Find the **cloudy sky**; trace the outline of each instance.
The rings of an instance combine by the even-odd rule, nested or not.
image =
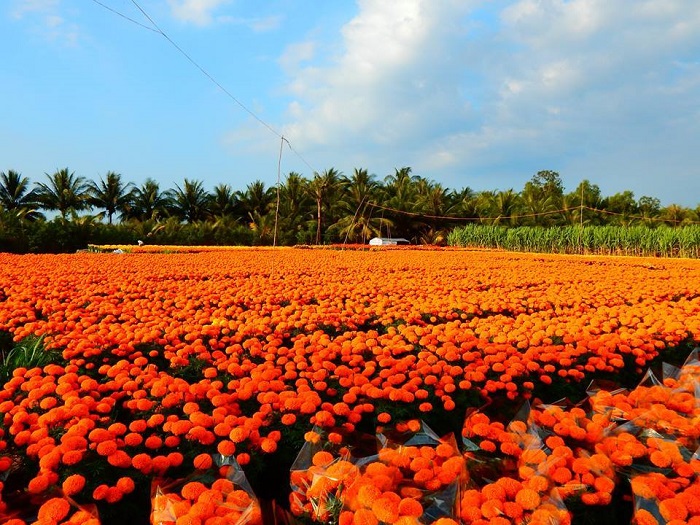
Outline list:
[[[605,196],[624,190],[687,206],[700,205],[700,2],[693,0],[354,0],[3,0],[0,15],[0,171],[14,169],[36,181],[63,167],[94,180],[113,170],[139,185],[149,176],[169,188],[186,178],[202,180],[208,189],[223,181],[240,190],[256,179],[275,185],[282,136],[290,142],[282,147],[281,174],[295,171],[308,176],[332,167],[348,174],[363,167],[381,179],[402,166],[451,188],[518,190],[539,170],[558,170],[569,192],[584,178],[598,184]]]

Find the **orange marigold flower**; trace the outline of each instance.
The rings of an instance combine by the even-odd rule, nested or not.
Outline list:
[[[688,515],[688,510],[681,500],[678,498],[670,498],[659,502],[659,512],[667,521],[676,520],[685,520]]]
[[[483,440],[479,445],[481,449],[487,452],[494,452],[498,449],[497,448],[494,442],[489,440]]]
[[[315,453],[312,459],[312,464],[316,466],[323,467],[327,466],[334,461],[334,457],[330,452],[326,451],[320,451]]]
[[[672,463],[672,459],[666,452],[659,450],[655,450],[650,454],[649,458],[652,464],[658,467],[663,468],[669,467]]]
[[[282,424],[287,425],[292,425],[296,422],[297,418],[296,414],[290,413],[285,413],[281,418],[281,420]]]
[[[420,502],[415,499],[411,498],[403,498],[400,502],[398,506],[398,511],[401,516],[410,516],[418,518],[422,515],[424,511],[423,507]]]
[[[236,448],[236,444],[229,440],[221,440],[217,446],[217,451],[223,456],[231,456],[235,454]]]
[[[644,509],[640,509],[635,512],[634,517],[634,522],[638,525],[659,525],[659,524],[655,517],[648,511]]]
[[[304,434],[304,437],[305,441],[315,444],[321,441],[321,436],[317,433],[313,431],[309,431]]]
[[[64,519],[68,514],[70,510],[70,503],[64,498],[51,498],[42,505],[39,510],[37,516],[40,521],[45,520],[56,523]]]
[[[354,514],[353,518],[352,525],[378,525],[379,521],[373,512],[369,509],[358,509]]]
[[[459,525],[459,523],[453,519],[452,518],[442,517],[433,522],[433,525]],[[490,523],[493,523],[493,519],[492,522]]]
[[[541,502],[541,499],[539,495],[536,491],[529,488],[524,488],[516,494],[515,501],[517,503],[525,510],[533,510],[539,506]]]
[[[118,479],[116,483],[116,487],[124,494],[128,494],[132,492],[135,488],[135,483],[133,479],[125,476]]]
[[[365,507],[371,508],[374,503],[381,495],[381,491],[376,485],[372,484],[363,484],[359,489],[357,493],[357,499],[360,504]]]
[[[277,446],[277,442],[272,439],[268,438],[264,438],[261,443],[260,447],[263,451],[264,452],[269,453],[273,453],[277,450],[278,444]]]
[[[46,490],[50,484],[50,479],[47,475],[40,473],[35,477],[30,480],[27,487],[27,491],[32,494],[38,494]]]
[[[482,515],[486,518],[493,518],[502,514],[503,512],[503,502],[499,500],[487,500],[482,503],[481,508],[480,506]]]
[[[373,501],[372,510],[376,517],[380,522],[389,523],[393,523],[398,519],[399,515],[398,503],[393,499],[383,496]]]
[[[382,424],[386,424],[390,422],[392,418],[390,414],[386,412],[382,412],[377,415],[377,421]]]
[[[205,470],[211,468],[213,462],[211,455],[206,453],[203,453],[196,456],[193,460],[193,465],[195,469],[201,470]]]
[[[197,481],[193,481],[185,484],[181,489],[181,493],[184,498],[191,500],[197,500],[201,494],[205,492],[208,488],[202,483]]]
[[[86,481],[83,475],[78,474],[74,474],[69,476],[63,481],[62,486],[63,491],[66,496],[72,496],[80,492],[84,488]]]
[[[106,498],[109,488],[109,486],[105,484],[99,484],[93,491],[93,495],[92,493],[93,499],[94,499],[98,501]]]

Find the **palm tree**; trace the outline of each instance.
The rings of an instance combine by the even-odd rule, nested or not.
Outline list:
[[[454,190],[450,193],[449,198],[452,204],[456,216],[465,219],[474,219],[474,223],[479,217],[477,194],[469,187],[465,187],[458,191]]]
[[[92,206],[106,210],[109,225],[113,223],[113,215],[118,212],[125,216],[134,196],[134,188],[132,183],[123,184],[120,174],[110,171],[106,175],[105,179],[101,179],[98,183],[92,182],[88,183],[90,195],[89,201]]]
[[[311,203],[307,189],[308,181],[298,173],[294,172],[290,172],[286,177],[285,181],[280,185],[279,192],[280,198],[277,223],[275,234],[273,241],[277,242],[278,237],[281,244],[293,244],[301,239],[299,236],[309,218],[311,213],[309,207]]]
[[[166,194],[160,191],[159,183],[149,177],[143,184],[134,191],[132,203],[130,208],[127,212],[127,216],[141,221],[156,220],[167,214],[167,210],[168,200]]]
[[[674,227],[678,227],[689,220],[691,212],[691,210],[676,204],[671,204],[661,210],[660,216],[664,221],[667,224]]]
[[[593,184],[589,180],[584,179],[575,190],[565,196],[563,209],[575,218],[579,224],[600,224],[602,221],[600,214],[597,210],[603,208],[603,200],[600,188],[597,184]],[[578,208],[577,212],[574,208]]]
[[[232,217],[240,208],[239,202],[236,194],[228,184],[218,184],[214,189],[214,191],[211,197],[210,208],[211,214],[218,219],[226,217]]]
[[[395,231],[393,232],[394,236],[412,238],[416,224],[415,218],[417,201],[417,186],[422,178],[411,175],[411,167],[403,167],[395,170],[394,174],[385,177],[384,184],[383,199],[387,214],[394,225]]]
[[[457,208],[451,198],[451,193],[449,189],[443,188],[441,184],[426,180],[425,184],[418,183],[417,205],[420,212],[428,216],[424,218],[424,222],[428,225],[428,229],[423,231],[422,236],[424,240],[431,239],[431,243],[441,242],[446,238],[449,227],[449,220],[445,217],[456,216]]]
[[[517,215],[520,204],[520,196],[512,189],[504,191],[499,191],[495,197],[495,208],[497,216],[494,220],[495,225],[503,221],[506,220],[512,225],[516,225],[519,219]]]
[[[614,215],[608,217],[606,222],[613,224],[624,226],[629,226],[635,219],[639,211],[633,192],[629,190],[625,190],[603,199],[601,207]]]
[[[294,172],[290,172],[287,176],[283,184],[280,189],[280,212],[283,217],[290,220],[293,225],[300,219],[301,219],[305,209],[309,203],[308,190],[308,181],[298,173]]]
[[[209,208],[211,196],[204,188],[202,182],[197,180],[191,181],[185,178],[183,186],[175,185],[175,189],[169,191],[166,195],[170,202],[174,215],[184,220],[189,223],[200,221],[206,219],[210,212]]]
[[[274,231],[274,218],[273,214],[269,213],[261,215],[257,211],[253,211],[249,216],[250,220],[249,225],[250,229],[255,233],[256,237],[254,243],[258,245],[271,244]]]
[[[241,207],[241,212],[244,217],[249,217],[256,213],[262,216],[271,211],[272,204],[275,200],[275,189],[272,187],[266,188],[264,182],[257,180],[247,185],[246,190],[242,192],[238,192],[237,196]]]
[[[531,182],[527,182],[521,194],[521,201],[524,215],[522,223],[537,226],[548,226],[552,224],[555,218],[555,213],[558,209],[557,202],[561,204],[562,198],[553,193],[549,193]]]
[[[338,220],[331,228],[344,241],[346,240],[352,243],[360,243],[365,244],[370,239],[374,237],[381,236],[381,231],[387,231],[393,226],[389,219],[378,216],[372,216],[373,207],[365,206],[362,211],[355,216],[347,215]]]
[[[0,173],[0,207],[18,217],[31,221],[41,218],[42,216],[37,210],[38,206],[36,190],[29,190],[29,179],[25,177],[13,170],[8,170],[6,174],[5,172]]]
[[[642,223],[649,225],[653,224],[654,220],[657,219],[661,209],[661,204],[659,199],[657,198],[647,196],[643,196],[638,199],[637,205]]]
[[[391,222],[378,216],[373,217],[376,202],[379,198],[379,185],[374,176],[369,174],[366,169],[355,168],[352,177],[342,176],[339,182],[339,194],[343,196],[336,200],[336,207],[340,217],[331,227],[343,241],[348,240],[352,242],[366,242],[370,237],[381,235],[382,228],[386,230],[391,227]]]
[[[340,178],[342,174],[334,168],[329,168],[320,174],[316,172],[313,177],[308,186],[308,192],[316,204],[316,235],[315,244],[321,244],[324,218],[324,210],[329,215],[333,204],[333,198],[340,185]]]
[[[60,212],[62,219],[65,219],[69,212],[82,210],[89,207],[89,185],[83,177],[75,176],[75,172],[69,172],[68,167],[54,172],[52,175],[46,174],[49,183],[39,183],[37,186],[37,197],[43,208],[52,211],[56,210]]]
[[[347,177],[343,176],[341,180],[347,194],[347,202],[353,205],[359,206],[360,204],[375,200],[378,197],[377,192],[379,185],[374,175],[370,175],[366,169],[360,168],[355,168],[352,177]]]

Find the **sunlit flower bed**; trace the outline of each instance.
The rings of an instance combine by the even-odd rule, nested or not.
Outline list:
[[[690,352],[700,339],[700,261],[554,256],[451,250],[328,250],[240,249],[191,253],[87,253],[59,256],[0,256],[0,348],[3,353],[0,441],[1,518],[7,523],[122,523],[126,514],[136,523],[255,523],[276,520],[354,525],[568,523],[598,509],[629,509],[628,522],[700,525],[699,497],[700,392],[697,355]],[[51,359],[39,363],[30,348]]]

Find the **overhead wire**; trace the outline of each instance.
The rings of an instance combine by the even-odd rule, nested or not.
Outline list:
[[[118,11],[103,3],[98,0],[91,0],[95,3],[101,6],[107,10],[125,19],[130,22],[143,28],[153,32],[158,33],[158,30],[141,23],[136,20],[129,17]]]
[[[280,149],[280,155],[278,161],[278,192],[279,190],[279,174],[281,163],[282,146],[285,141],[291,151],[314,173],[317,171],[284,136],[251,110],[229,91],[172,39],[141,6],[136,0],[130,1],[150,23],[152,27],[141,23],[108,6],[99,0],[91,0],[96,4],[118,16],[143,28],[161,35],[182,55],[210,81],[241,108],[269,131],[281,140]],[[695,221],[627,215],[620,213],[586,206],[582,205],[569,208],[529,214],[521,214],[497,217],[500,220],[508,220],[537,217],[570,212],[576,210],[586,209],[594,212],[625,217],[632,220],[654,221],[678,224],[682,223],[691,224],[700,224],[700,221]],[[455,221],[479,221],[483,218],[475,217],[459,217],[440,215],[434,215],[397,209],[368,201],[365,206],[380,209],[410,216]]]
[[[567,208],[535,213],[523,214],[515,214],[506,216],[490,217],[464,217],[444,215],[438,215],[407,211],[368,201],[367,206],[374,208],[389,211],[393,213],[416,217],[453,221],[478,222],[486,219],[491,220],[495,219],[504,220],[518,220],[518,219],[539,217],[558,214],[569,213],[576,211],[588,210],[593,212],[610,215],[623,217],[630,220],[634,220],[680,224],[700,224],[700,221],[696,221],[684,219],[676,219],[657,217],[648,217],[637,215],[629,215],[584,205],[578,205]]]
[[[136,0],[131,0],[132,3],[144,17],[148,20],[152,27],[145,25],[106,5],[102,2],[98,0],[91,0],[96,4],[121,17],[143,28],[161,35],[165,39],[202,74],[235,103],[255,120],[278,138],[286,142],[291,151],[313,172],[317,172],[314,168],[294,146],[290,143],[288,139],[250,109],[219,82],[203,67],[170,37],[143,8]]]
[[[294,147],[289,140],[271,126],[244,104],[219,82],[168,35],[143,8],[136,0],[131,0],[132,3],[139,11],[150,23],[153,27],[149,27],[107,6],[98,0],[92,0],[97,4],[117,15],[141,27],[152,31],[160,35],[164,38],[201,73],[236,104],[274,135],[280,139],[280,148],[278,160],[277,175],[277,198],[274,227],[273,240],[273,245],[276,245],[277,239],[278,216],[280,203],[280,176],[282,157],[283,144],[286,143],[289,148],[314,174],[316,171],[310,163]]]

